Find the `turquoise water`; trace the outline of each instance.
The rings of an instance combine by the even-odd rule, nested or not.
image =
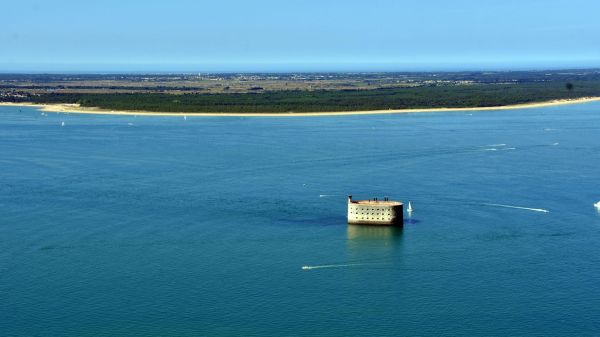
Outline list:
[[[28,108],[0,107],[0,336],[225,336],[229,335],[408,336],[595,336],[600,330],[600,215],[592,205],[600,199],[600,103],[497,112],[286,118],[205,118],[109,116],[47,114]],[[402,229],[346,226],[346,194],[361,198],[384,196],[412,202],[415,212]],[[306,265],[320,268],[301,270]]]

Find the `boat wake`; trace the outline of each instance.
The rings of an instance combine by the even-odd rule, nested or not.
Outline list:
[[[501,150],[499,151],[512,150],[516,150],[516,148],[514,147],[506,147],[502,148],[499,148],[501,149],[495,148],[487,148],[483,150],[485,151],[497,151]]]
[[[549,213],[549,210],[538,208],[533,208],[510,205],[499,204],[487,203],[486,203],[482,205],[488,206],[499,207],[517,209],[526,210],[538,212]]]
[[[326,269],[331,268],[338,268],[353,267],[358,266],[373,265],[376,263],[352,263],[350,264],[340,264],[322,265],[318,265],[314,266],[306,265],[301,267],[302,270]]]
[[[320,198],[333,197],[337,197],[342,195],[332,195],[324,194],[320,194],[319,196]]]
[[[493,151],[512,150],[516,150],[516,148],[514,147],[507,147],[506,148],[507,144],[502,143],[500,144],[492,144],[484,146],[484,151]]]

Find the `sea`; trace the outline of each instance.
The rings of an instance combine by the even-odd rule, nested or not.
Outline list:
[[[581,104],[501,111],[294,117],[257,117],[129,116],[52,113],[26,107],[0,107],[0,336],[598,336],[600,332],[600,212],[593,205],[600,200],[600,103]],[[355,199],[384,198],[412,203],[413,213],[405,213],[403,227],[378,227],[346,225],[347,195]]]

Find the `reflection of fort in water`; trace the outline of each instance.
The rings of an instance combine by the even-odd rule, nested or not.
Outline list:
[[[365,240],[376,239],[380,240],[383,239],[392,240],[396,239],[402,235],[403,229],[402,227],[394,226],[380,226],[358,225],[347,225],[347,232],[348,240]]]
[[[386,252],[391,252],[396,250],[401,247],[403,232],[403,228],[395,226],[381,226],[359,225],[351,225],[353,224],[347,226],[347,246],[350,252],[359,252],[364,250]]]

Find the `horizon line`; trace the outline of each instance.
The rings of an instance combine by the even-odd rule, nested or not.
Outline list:
[[[553,71],[600,71],[600,66],[584,67],[530,67],[500,68],[496,67],[484,68],[424,69],[411,69],[401,70],[397,69],[381,70],[360,70],[356,69],[350,70],[295,70],[291,69],[287,70],[195,70],[110,70],[14,70],[0,69],[0,75],[55,75],[53,74],[91,75],[140,74],[138,75],[167,74],[292,74],[321,74],[325,73],[346,74],[372,74],[395,73],[447,73],[470,72],[519,72],[526,71],[530,72]]]

